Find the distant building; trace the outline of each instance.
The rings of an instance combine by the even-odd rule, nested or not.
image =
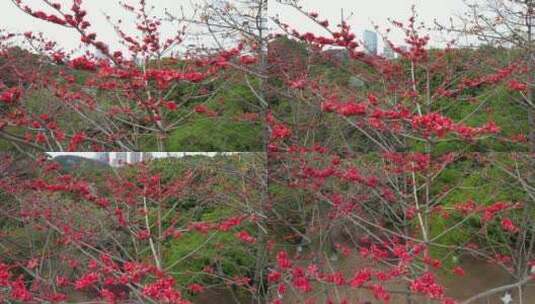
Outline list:
[[[105,59],[108,57],[99,49],[95,49],[94,54],[93,52],[93,56],[96,58],[94,59]]]
[[[128,152],[127,157],[127,163],[130,164],[137,163],[141,161],[142,161],[142,152]]]
[[[97,155],[96,159],[100,162],[107,165],[110,164],[110,153],[108,152],[99,152],[101,153],[97,153]]]
[[[96,156],[98,160],[104,159],[104,155],[103,157],[102,154],[110,154],[108,157],[108,164],[115,167],[121,166],[129,164],[133,164],[145,161],[148,161],[152,159],[152,156],[150,152],[115,152],[113,153],[100,153]]]
[[[141,161],[149,161],[153,159],[153,154],[150,152],[142,152],[141,155]]]
[[[87,54],[91,56],[95,59],[99,60],[100,59],[105,59],[108,57],[99,49],[94,47],[94,46],[85,44],[80,50],[85,54]]]
[[[383,56],[387,59],[394,59],[396,58],[396,54],[390,45],[391,44],[389,44],[385,42],[385,44],[383,52]]]
[[[113,152],[113,156],[111,159],[110,165],[115,166],[121,166],[127,164],[127,159],[128,155],[127,152],[115,152],[114,154]]]
[[[376,32],[368,30],[364,30],[364,46],[367,53],[371,55],[377,55],[378,51],[378,36]]]
[[[144,58],[141,56],[133,55],[132,57],[132,61],[136,66],[140,66],[144,65]]]

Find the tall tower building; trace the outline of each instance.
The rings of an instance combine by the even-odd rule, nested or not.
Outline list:
[[[142,152],[141,155],[141,161],[149,161],[153,159],[153,156],[151,152]]]
[[[378,36],[376,32],[368,30],[365,30],[363,35],[364,39],[364,46],[367,53],[371,55],[377,55],[378,51]]]
[[[127,164],[128,159],[127,158],[127,152],[115,152],[112,159],[111,164],[113,166],[121,166]]]
[[[110,163],[110,153],[108,152],[101,152],[97,153],[96,159],[100,162],[107,165]]]
[[[385,44],[383,52],[383,56],[387,59],[394,59],[396,58],[396,54],[392,48],[389,44],[385,42]]]
[[[142,161],[142,152],[128,152],[127,156],[127,160],[128,164],[132,164],[137,163],[141,161]]]

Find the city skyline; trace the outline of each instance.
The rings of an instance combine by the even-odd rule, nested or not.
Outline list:
[[[418,0],[400,0],[396,1],[378,0],[363,6],[354,1],[340,0],[325,1],[315,0],[300,1],[303,12],[315,12],[319,14],[319,19],[329,21],[332,29],[343,18],[351,28],[352,32],[358,35],[367,29],[373,28],[375,32],[387,35],[389,40],[393,42],[396,46],[405,43],[404,31],[396,30],[390,21],[395,20],[406,24],[412,14],[411,8],[414,4],[417,15],[417,21],[432,27],[435,21],[444,24],[450,24],[449,16],[461,16],[468,8],[463,0],[440,1]],[[276,1],[270,1],[268,11],[270,16],[279,18],[281,22],[285,23],[300,32],[309,32],[319,35],[329,34],[322,27],[300,12]],[[461,43],[472,43],[472,40],[465,40],[458,37],[435,31],[428,31],[431,38],[428,44],[432,47],[443,47],[452,39],[457,39]],[[385,46],[384,39],[378,39],[378,50]],[[392,29],[389,33],[386,29]]]
[[[419,15],[419,19],[431,25],[435,19],[446,23],[450,20],[445,18],[447,12],[458,15],[467,10],[462,0],[454,0],[441,2],[425,0],[398,0],[393,2],[386,0],[378,0],[361,7],[357,3],[344,0],[335,0],[327,2],[316,0],[303,1],[305,10],[318,10],[321,18],[329,20],[333,24],[339,22],[341,15],[340,8],[344,8],[344,13],[355,32],[378,25],[382,29],[388,26],[388,18],[405,21],[411,16],[410,7],[414,4]],[[46,37],[51,38],[69,50],[78,48],[80,44],[79,34],[71,29],[65,28],[31,17],[10,3],[3,7],[3,18],[7,25],[7,30],[21,33],[29,31],[42,32]],[[109,14],[112,20],[123,19],[126,32],[133,32],[134,28],[132,25],[133,15],[127,15],[115,1],[94,0],[90,3],[101,8],[96,12],[89,12],[89,19],[92,24],[92,29],[103,41],[112,42],[110,48],[125,51],[125,47],[118,43],[116,34],[103,12]],[[292,20],[292,26],[302,31],[321,32],[318,26],[300,14],[274,1],[269,1],[268,6],[268,16],[280,16],[283,21]],[[182,9],[186,16],[194,14],[193,6],[202,3],[202,0],[191,0],[187,2],[171,0],[153,0],[149,3],[157,6],[158,10],[151,12],[156,15],[164,13],[165,9],[175,15],[179,15]],[[162,28],[162,35],[167,36],[175,33],[174,27],[168,24]],[[392,40],[399,43],[403,41],[402,34],[395,31],[392,34]],[[37,10],[41,9],[48,12],[49,8],[41,3],[32,3],[32,7]],[[433,32],[433,38],[438,37]],[[437,43],[433,39],[430,43]]]
[[[60,156],[76,156],[84,158],[96,160],[114,167],[121,166],[127,164],[131,164],[151,159],[158,158],[176,157],[177,158],[188,156],[202,155],[210,157],[213,157],[219,154],[229,155],[244,152],[48,152],[46,153],[54,158]]]

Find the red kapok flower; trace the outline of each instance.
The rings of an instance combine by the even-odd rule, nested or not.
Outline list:
[[[371,270],[367,268],[364,268],[357,272],[353,278],[350,282],[350,286],[356,288],[360,287],[365,283],[371,279]]]
[[[72,68],[82,70],[95,71],[96,69],[96,64],[88,59],[87,57],[83,56],[71,60],[70,65]]]
[[[426,295],[432,299],[441,299],[444,295],[444,288],[436,283],[434,275],[430,272],[426,272],[416,279],[412,281],[410,285],[410,289],[414,292],[420,293]]]
[[[92,285],[98,282],[100,277],[100,275],[99,274],[95,272],[91,272],[86,274],[80,278],[80,279],[75,282],[75,289],[80,290]]]
[[[305,79],[296,79],[289,82],[289,87],[293,89],[304,89],[307,83]]]
[[[195,294],[202,293],[204,291],[205,287],[197,283],[193,283],[188,286],[188,290],[192,293]]]
[[[172,111],[177,109],[177,107],[176,103],[175,103],[171,101],[167,102],[165,102],[165,106],[167,109]]]
[[[209,110],[207,106],[203,104],[199,104],[194,107],[194,110],[195,112],[200,114],[208,112],[208,110]]]
[[[252,56],[246,55],[240,57],[240,63],[247,65],[256,63],[257,59],[257,58]]]
[[[237,238],[247,243],[254,244],[256,241],[257,240],[246,231],[239,231],[241,232],[237,232],[235,235]]]
[[[522,92],[527,90],[527,84],[523,83],[513,79],[514,80],[510,80],[507,85],[509,90]]]
[[[465,272],[463,268],[459,266],[457,266],[452,269],[452,271],[453,273],[459,276],[464,276],[465,274]]]
[[[288,260],[288,256],[287,252],[284,251],[280,251],[277,255],[277,260],[279,268],[283,269],[287,269],[291,267],[291,263],[289,259]]]
[[[519,228],[513,223],[511,219],[507,218],[505,218],[501,220],[501,225],[504,230],[511,233],[517,233],[519,230]]]
[[[282,124],[274,124],[272,128],[272,137],[275,139],[283,139],[288,137],[291,135],[291,131],[289,128]]]
[[[279,281],[281,277],[281,273],[277,271],[273,270],[268,274],[267,278],[269,283],[270,282],[271,283]]]
[[[22,90],[21,89],[17,87],[13,87],[13,88],[8,89],[1,94],[0,97],[0,101],[4,102],[5,103],[13,103],[19,100],[22,94]]]
[[[81,132],[73,135],[73,137],[72,137],[68,147],[68,151],[76,151],[78,147],[78,145],[82,143],[86,138],[86,137],[85,133]]]

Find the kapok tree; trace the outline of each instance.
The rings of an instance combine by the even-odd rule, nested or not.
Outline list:
[[[521,104],[528,117],[530,130],[529,139],[529,148],[531,152],[535,151],[535,136],[534,131],[535,127],[534,108],[534,65],[533,61],[534,51],[535,1],[529,0],[497,1],[488,0],[473,2],[464,1],[468,10],[464,15],[452,20],[451,24],[437,24],[439,29],[458,34],[461,38],[465,38],[477,45],[483,45],[501,48],[502,52],[507,54],[506,58],[510,61],[515,61],[523,67],[522,73],[515,73],[507,84],[512,93],[510,98]],[[486,63],[488,58],[484,58]]]
[[[399,60],[389,60],[383,57],[367,54],[360,45],[356,36],[345,22],[335,29],[330,29],[328,21],[321,21],[317,14],[300,11],[309,16],[329,34],[325,37],[311,33],[300,33],[281,21],[278,23],[286,36],[301,42],[300,47],[306,49],[308,64],[300,69],[300,73],[283,67],[287,65],[294,67],[293,63],[286,62],[286,57],[274,51],[269,57],[273,66],[282,66],[272,78],[276,80],[281,79],[285,87],[289,89],[275,95],[272,111],[276,118],[287,120],[290,126],[295,125],[296,136],[302,140],[329,142],[328,147],[342,151],[369,151],[384,150],[407,151],[416,148],[425,151],[425,146],[460,140],[484,139],[490,135],[504,142],[524,141],[523,134],[499,134],[501,128],[491,119],[495,110],[487,106],[487,100],[492,92],[485,92],[485,88],[505,83],[525,70],[520,62],[514,62],[504,65],[497,71],[486,72],[477,65],[477,55],[468,50],[455,48],[452,43],[443,49],[428,49],[429,36],[422,35],[415,14],[407,24],[393,21],[391,25],[404,32],[408,48],[397,47],[385,36],[385,42],[398,54]],[[466,116],[450,117],[455,104],[476,105],[473,112]],[[333,130],[330,136],[336,136],[339,142],[330,142],[325,136],[311,126],[323,124]],[[487,121],[479,126],[466,123],[479,112],[486,113]],[[366,144],[357,147],[349,141],[354,132],[360,133]],[[290,107],[293,118],[284,117],[284,107]],[[374,136],[377,131],[389,136],[379,140]],[[345,122],[341,127],[327,112]],[[287,104],[290,99],[300,101]],[[333,74],[335,69],[341,75]],[[301,111],[304,115],[295,115]],[[330,83],[335,78],[336,84]],[[274,91],[280,88],[275,86]]]
[[[532,225],[523,218],[533,200],[525,198],[532,183],[527,165],[530,160],[525,154],[504,154],[452,153],[434,158],[422,153],[384,153],[357,154],[341,158],[326,152],[317,151],[305,153],[272,153],[274,166],[270,172],[274,246],[273,279],[270,284],[273,299],[284,302],[293,300],[322,302],[327,299],[337,302],[349,301],[356,298],[360,300],[393,301],[432,299],[446,303],[453,303],[456,292],[443,286],[444,276],[455,276],[458,282],[471,276],[469,263],[462,262],[472,259],[497,267],[509,274],[512,282],[497,286],[487,286],[488,290],[475,289],[470,298],[458,299],[470,303],[511,289],[524,288],[532,278],[533,251],[529,249],[533,232]],[[281,266],[276,258],[280,253],[290,266]],[[516,254],[518,245],[521,249],[522,256]],[[522,268],[522,274],[517,277],[518,268]]]
[[[221,288],[243,293],[255,293],[253,277],[248,275],[247,265],[232,264],[240,262],[224,256],[229,249],[235,255],[244,249],[243,256],[254,254],[256,240],[250,227],[254,225],[257,194],[250,189],[261,180],[255,177],[257,168],[249,168],[242,163],[239,171],[216,176],[211,171],[217,169],[199,165],[172,172],[146,163],[124,168],[99,178],[89,175],[82,177],[62,172],[58,163],[40,158],[37,163],[3,154],[2,161],[1,194],[6,203],[1,214],[2,232],[0,270],[0,298],[4,301],[16,301],[31,303],[77,301],[81,299],[110,303],[120,303],[134,300],[145,303],[191,303],[187,300],[208,288]],[[206,250],[211,252],[218,247],[218,253],[211,256],[203,255]],[[20,168],[22,164],[28,165],[22,174]],[[204,241],[191,244],[196,238]],[[188,248],[188,253],[176,248]]]
[[[296,239],[294,243],[278,242],[279,248],[273,252],[272,292],[273,302],[325,300],[348,303],[354,296],[348,290],[368,290],[377,301],[388,302],[397,292],[409,297],[416,294],[445,303],[455,302],[437,280],[436,271],[453,255],[472,255],[501,265],[510,270],[520,265],[512,257],[518,234],[532,235],[532,227],[515,216],[526,212],[526,201],[515,196],[489,196],[484,201],[466,200],[446,201],[459,185],[444,185],[439,182],[441,177],[467,159],[478,162],[481,156],[456,152],[463,149],[450,143],[456,142],[477,150],[477,145],[489,139],[500,142],[525,141],[523,134],[504,135],[492,118],[493,112],[504,110],[488,108],[477,125],[468,122],[473,114],[486,107],[486,88],[507,83],[525,68],[517,62],[507,63],[497,71],[487,72],[479,67],[472,51],[456,48],[453,43],[442,49],[430,50],[428,45],[430,38],[421,34],[423,28],[417,24],[415,14],[405,23],[393,21],[391,25],[403,31],[407,48],[397,46],[385,37],[386,42],[399,56],[397,61],[366,53],[346,21],[334,28],[316,12],[307,12],[294,1],[284,1],[286,5],[307,16],[326,32],[326,36],[300,32],[281,20],[276,20],[282,31],[278,39],[302,48],[302,55],[292,56],[293,62],[275,52],[269,54],[272,72],[271,111],[267,116],[271,131],[270,158],[278,162],[270,171],[274,225],[273,235],[281,240]],[[333,248],[347,255],[368,260],[349,270],[331,261],[328,256]],[[464,103],[478,105],[468,116],[454,117],[449,110]],[[452,237],[468,227],[475,229],[473,236],[452,241]],[[290,190],[295,195],[276,200],[281,187]],[[462,276],[463,269],[449,265],[447,270]],[[522,285],[531,279],[529,272],[518,281]],[[522,249],[530,243],[526,238],[521,238]],[[489,236],[489,231],[496,231],[501,237]],[[446,219],[444,225],[437,225],[438,218]],[[302,67],[297,72],[285,65]],[[501,177],[494,182],[501,183],[506,179]],[[476,295],[468,303],[481,298]]]
[[[206,105],[215,95],[232,81],[232,67],[255,64],[255,56],[247,55],[247,45],[240,43],[227,48],[205,51],[200,47],[190,50],[182,45],[188,34],[185,26],[178,24],[176,33],[166,34],[162,32],[163,18],[150,15],[145,1],[140,1],[137,7],[121,4],[126,13],[134,17],[136,33],[131,33],[122,27],[121,20],[115,21],[108,17],[118,37],[116,42],[98,40],[98,33],[94,33],[86,11],[92,7],[84,7],[79,0],[73,1],[71,8],[63,7],[60,3],[44,0],[40,3],[47,8],[43,11],[27,5],[22,1],[16,0],[12,3],[32,17],[70,29],[79,35],[81,43],[89,49],[84,53],[68,50],[39,34],[28,31],[23,34],[6,34],[1,44],[2,74],[15,78],[3,82],[0,93],[2,105],[2,120],[0,124],[3,139],[19,147],[28,146],[41,151],[86,150],[138,150],[150,147],[164,151],[165,140],[171,132],[195,118],[208,117],[216,118],[220,114]],[[25,41],[30,48],[25,57],[33,56],[36,65],[23,65],[24,57],[16,56],[20,49],[13,46],[17,39]],[[110,49],[118,43],[123,50]]]

